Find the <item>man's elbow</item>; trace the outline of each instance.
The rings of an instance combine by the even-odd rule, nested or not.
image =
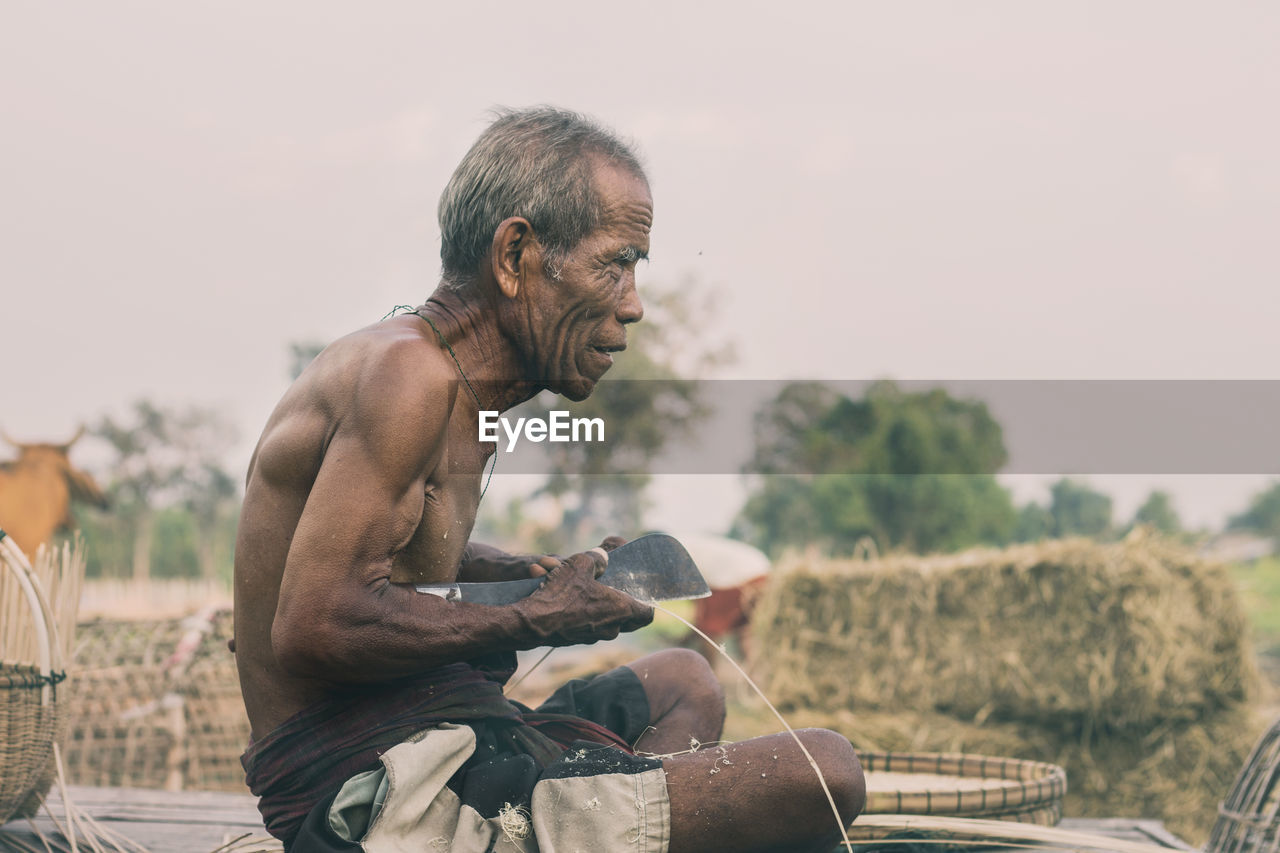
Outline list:
[[[290,677],[312,679],[331,679],[337,663],[333,651],[335,647],[331,637],[332,632],[327,630],[322,620],[316,619],[299,620],[287,618],[278,613],[272,625],[271,641],[273,654],[280,668]]]

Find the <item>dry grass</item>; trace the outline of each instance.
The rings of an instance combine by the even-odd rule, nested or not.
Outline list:
[[[897,556],[875,561],[830,561],[792,557],[766,589],[752,622],[769,695],[782,706],[825,710],[930,709],[966,719],[1056,720],[1102,728],[1119,728],[1177,720],[1193,721],[1247,699],[1258,683],[1244,614],[1228,571],[1174,544],[1152,538],[1133,538],[1114,545],[1072,540],[998,550],[977,550],[946,557]]]
[[[1192,843],[1204,841],[1223,800],[1265,723],[1247,700],[1256,693],[1257,678],[1246,621],[1231,579],[1223,567],[1202,562],[1186,549],[1159,539],[1139,537],[1108,546],[1079,540],[927,558],[901,556],[868,562],[792,558],[786,573],[774,579],[755,615],[756,644],[771,697],[789,706],[792,725],[835,728],[862,750],[968,752],[1052,762],[1068,769],[1066,815],[1156,817]],[[730,735],[738,738],[771,730],[758,711],[746,714]]]

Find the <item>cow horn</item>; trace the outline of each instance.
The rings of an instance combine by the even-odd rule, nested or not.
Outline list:
[[[76,433],[70,440],[63,445],[64,450],[69,450],[76,442],[82,438],[86,431],[85,425],[81,423]]]

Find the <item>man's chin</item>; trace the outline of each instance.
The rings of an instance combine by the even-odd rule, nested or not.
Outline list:
[[[566,371],[569,375],[562,374],[556,381],[548,383],[547,387],[555,393],[575,402],[583,401],[592,394],[601,378],[608,372],[610,365],[604,365],[603,369],[593,370],[596,365],[588,365],[586,370],[578,369],[571,372]],[[594,372],[599,372],[599,376],[593,376]]]
[[[579,402],[588,398],[596,387],[597,381],[583,377],[579,377],[565,384],[556,392],[574,402]]]

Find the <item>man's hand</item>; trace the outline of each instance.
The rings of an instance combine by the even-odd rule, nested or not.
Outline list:
[[[529,565],[529,577],[535,577],[543,576],[564,562],[564,558],[558,555],[544,555]],[[610,552],[623,545],[628,541],[624,538],[616,535],[607,537],[602,541],[598,547],[606,552]],[[595,577],[599,578],[607,566],[601,564],[595,573]]]
[[[594,554],[587,552],[577,554],[548,568],[551,557],[543,557],[534,564],[534,569],[542,569],[547,578],[540,588],[527,598],[513,605],[530,632],[541,640],[540,645],[558,646],[591,643],[616,638],[620,633],[635,630],[650,623],[654,614],[653,608],[621,592],[599,583],[596,579],[605,569],[607,563]]]

